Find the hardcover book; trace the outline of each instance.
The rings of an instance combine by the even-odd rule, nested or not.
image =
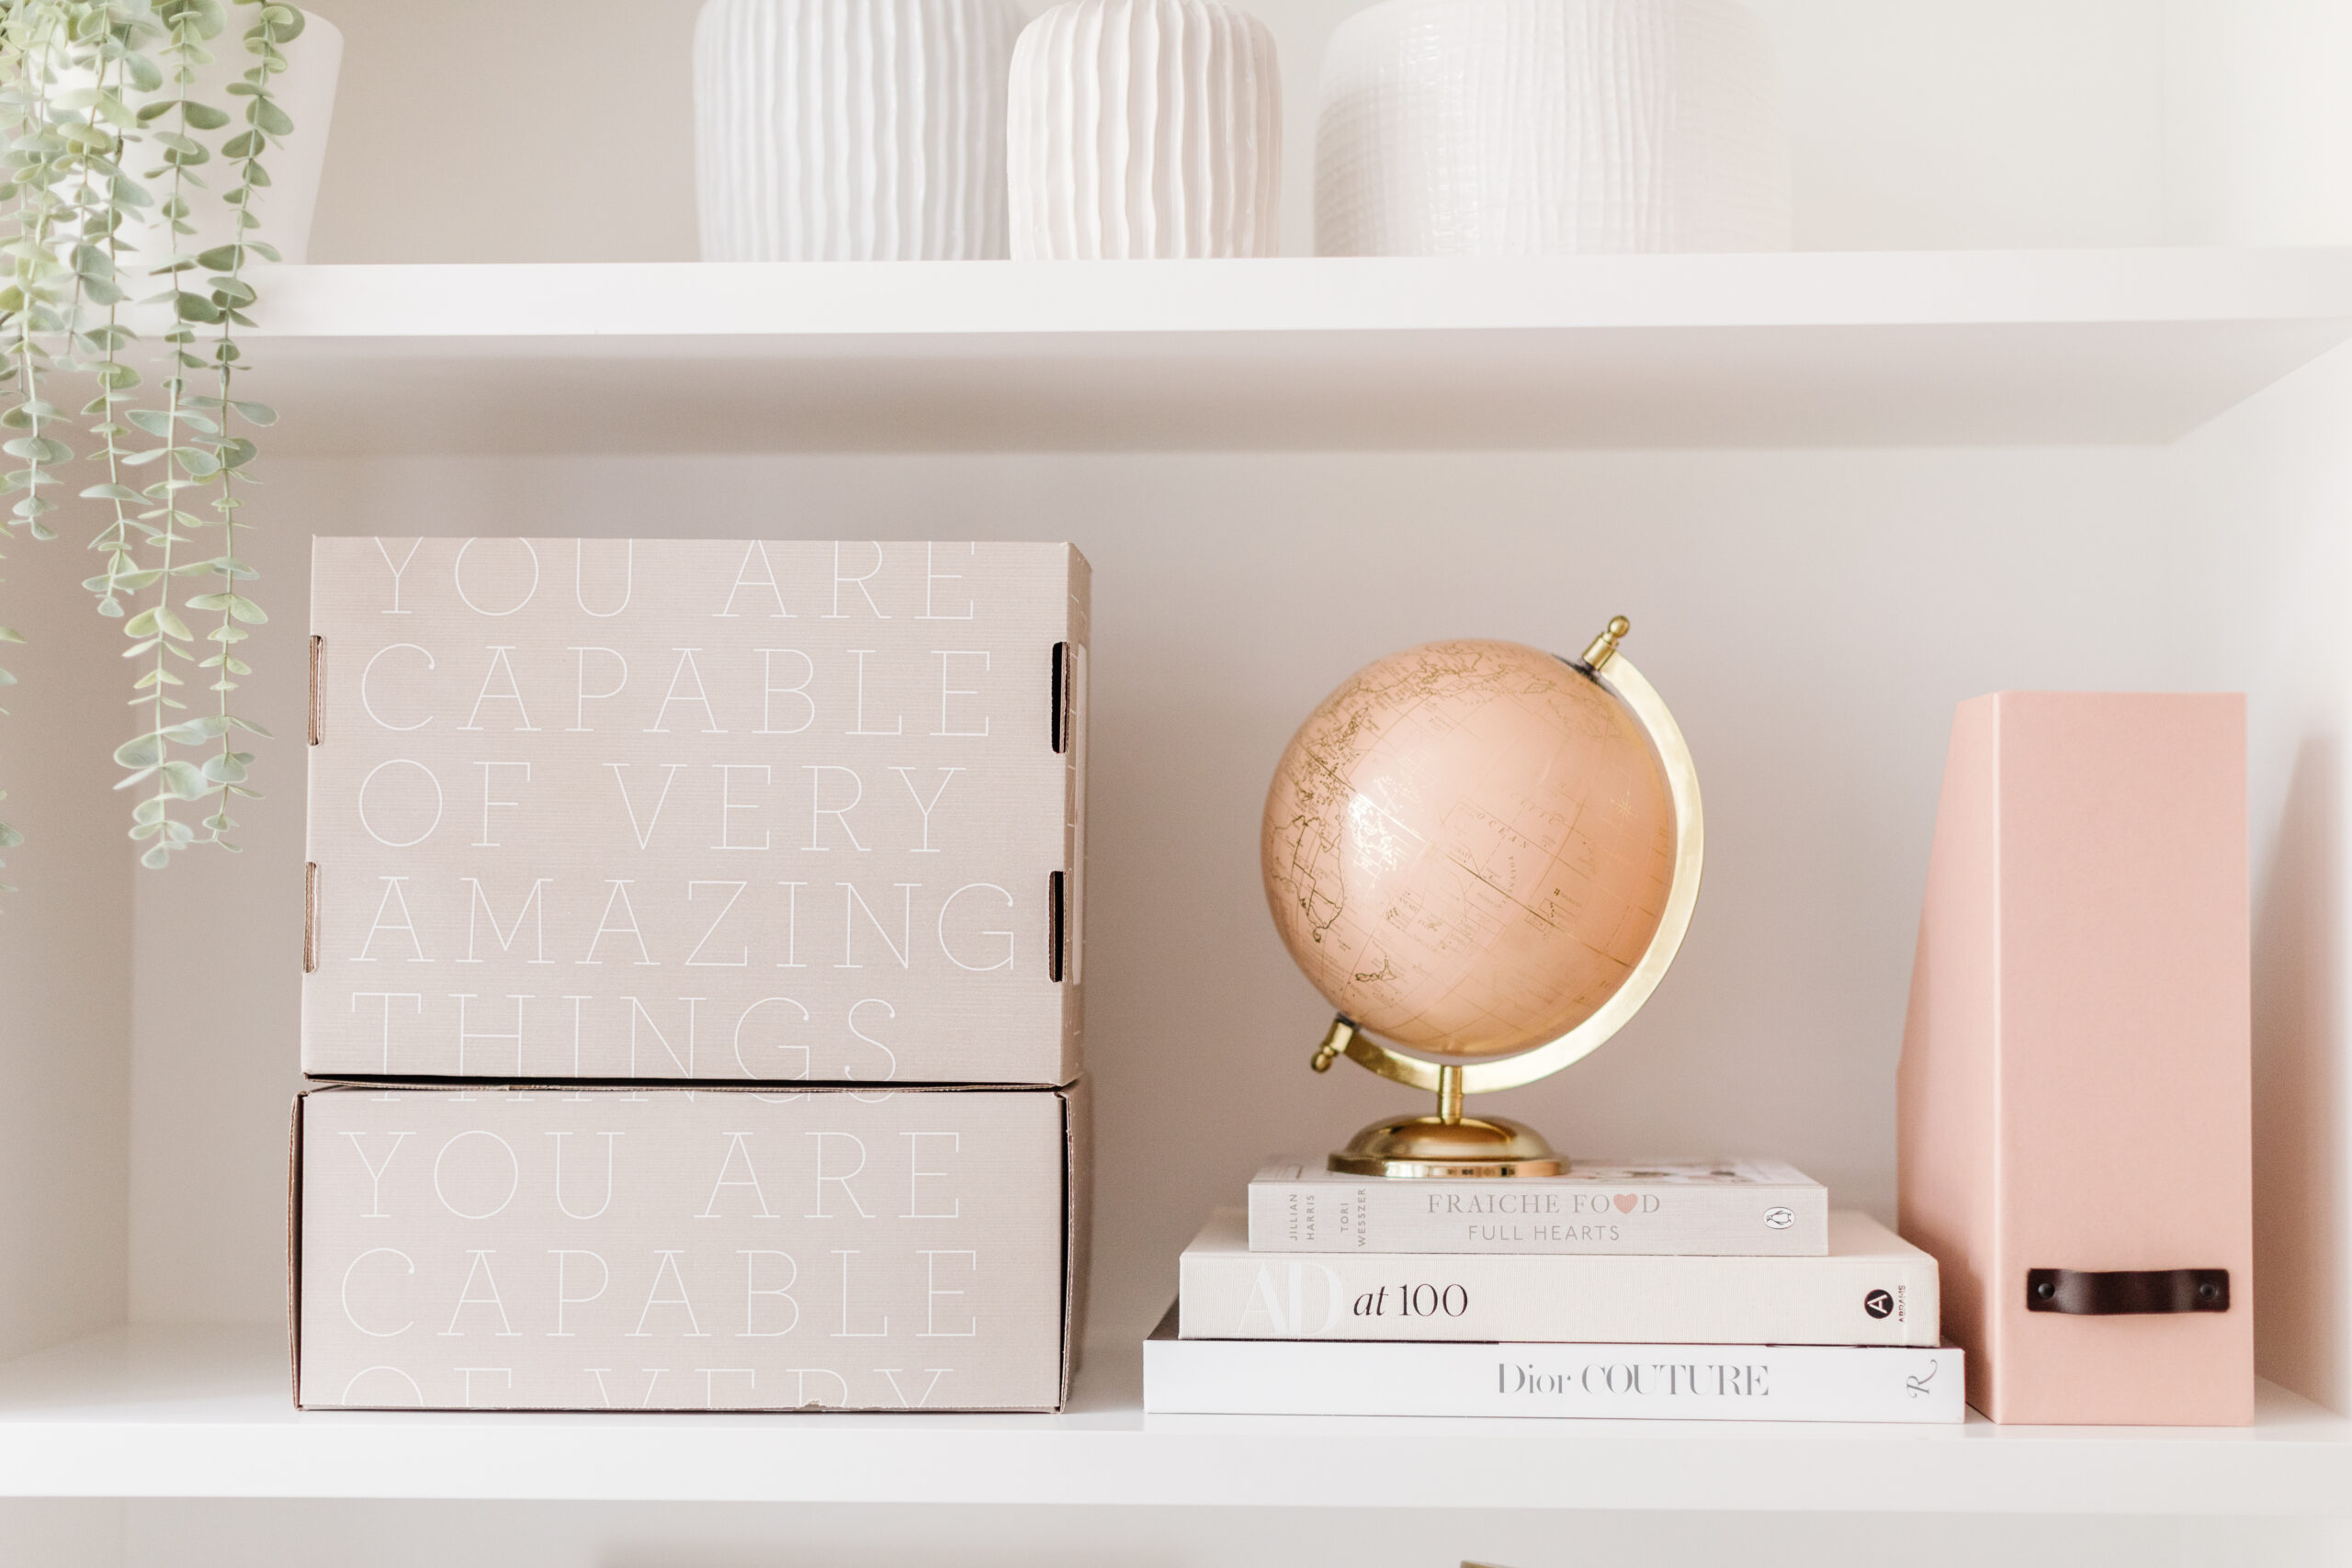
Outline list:
[[[1553,1417],[1827,1421],[1953,1425],[1963,1420],[1962,1352],[1956,1348],[1687,1344],[1350,1343],[1181,1338],[1173,1308],[1144,1346],[1144,1408],[1149,1414]]]
[[[2255,1393],[2248,870],[2245,698],[2233,694],[2003,693],[1962,703],[1955,716],[1926,886],[1897,1087],[1900,1219],[1905,1235],[1941,1258],[1946,1323],[1969,1355],[1972,1402],[1996,1421],[2220,1425],[2252,1421]]]
[[[560,1410],[1054,1410],[1065,1398],[1078,1339],[1085,1274],[1087,1126],[1082,1081],[1069,1089],[845,1090],[334,1088],[308,1090],[295,1103],[290,1264],[296,1404],[303,1407]]]
[[[303,1069],[313,1076],[1062,1084],[1079,1072],[1082,1011],[1088,563],[1066,544],[322,537],[314,545]]]
[[[1269,1164],[1253,1178],[1249,1193],[1250,1247],[1261,1252],[1579,1253],[1819,1256],[1827,1250],[1827,1197],[1824,1188],[1784,1162],[1759,1160],[1631,1162],[1577,1162],[1566,1176],[1507,1180],[1384,1180],[1332,1173],[1319,1160],[1290,1159]]]
[[[1863,1214],[1841,1211],[1828,1216],[1828,1252],[1819,1257],[1430,1254],[1282,1255],[1250,1251],[1242,1211],[1217,1210],[1180,1259],[1180,1326],[1183,1338],[1229,1338],[1938,1346],[1939,1339],[1936,1260]]]

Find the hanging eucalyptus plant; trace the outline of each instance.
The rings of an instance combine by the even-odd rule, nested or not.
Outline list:
[[[269,183],[264,156],[294,128],[272,89],[304,16],[277,0],[0,0],[0,134],[6,137],[0,281],[0,388],[6,388],[7,529],[53,538],[66,491],[94,513],[102,570],[86,581],[100,614],[123,620],[135,730],[114,753],[135,796],[130,832],[151,868],[199,843],[233,849],[232,800],[255,797],[240,735],[266,733],[232,705],[247,665],[237,653],[266,614],[243,590],[255,573],[238,555],[239,513],[255,445],[244,431],[275,422],[271,409],[235,395],[243,357],[235,338],[255,299],[248,263],[279,259],[257,236],[254,200]],[[197,96],[202,69],[231,50],[249,59],[219,104]],[[231,240],[198,250],[198,218],[223,211]],[[0,849],[22,843],[22,834],[0,821]],[[0,625],[0,642],[24,640]]]

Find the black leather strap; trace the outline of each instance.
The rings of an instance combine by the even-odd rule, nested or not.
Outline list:
[[[2091,1315],[2228,1312],[2230,1303],[2229,1271],[2214,1269],[2125,1271],[2084,1271],[2058,1269],[2033,1269],[2027,1275],[2026,1306],[2029,1312]]]

